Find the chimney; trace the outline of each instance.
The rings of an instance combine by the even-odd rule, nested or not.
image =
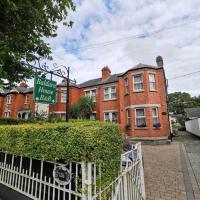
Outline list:
[[[106,67],[103,67],[101,71],[102,71],[102,79],[104,79],[104,80],[109,78],[111,74],[111,71],[108,66],[104,66]]]
[[[27,88],[28,86],[26,83],[22,82],[21,82],[19,86],[21,88]]]
[[[156,62],[158,67],[163,67],[163,58],[161,56],[157,56],[156,58]]]

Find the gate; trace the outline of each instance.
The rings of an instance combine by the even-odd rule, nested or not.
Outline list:
[[[101,170],[99,166],[98,169],[94,163],[72,162],[65,164],[70,174],[70,180],[68,185],[62,185],[57,183],[53,177],[53,170],[58,166],[63,166],[63,164],[43,161],[9,154],[2,152],[0,154],[0,183],[32,199],[47,200],[145,200],[144,180],[141,146],[139,142],[133,150],[122,154],[121,163],[121,171],[119,176],[111,183],[106,187],[97,191],[97,177],[101,175]]]

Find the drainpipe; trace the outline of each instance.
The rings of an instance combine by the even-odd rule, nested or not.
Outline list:
[[[163,62],[163,58],[161,56],[157,56],[156,58],[156,62],[158,67],[162,67],[163,69],[163,73],[165,86],[166,98],[167,109],[168,123],[169,133],[168,137],[171,133],[170,121],[169,114],[169,109],[168,94],[168,80],[166,78],[165,70],[163,64],[164,66]]]

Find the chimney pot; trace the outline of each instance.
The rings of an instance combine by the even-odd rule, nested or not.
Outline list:
[[[156,62],[158,67],[163,67],[163,60],[162,56],[157,56],[156,58]]]
[[[23,88],[27,88],[28,86],[25,82],[21,82],[19,86],[19,87]]]

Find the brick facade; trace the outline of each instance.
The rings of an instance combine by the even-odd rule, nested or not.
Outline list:
[[[70,105],[77,103],[82,95],[93,95],[95,101],[94,114],[97,120],[109,120],[119,123],[122,132],[127,134],[132,137],[163,137],[169,135],[169,126],[166,96],[166,83],[164,74],[164,70],[162,66],[154,66],[139,64],[123,73],[112,75],[110,70],[107,66],[102,69],[102,74],[101,78],[90,80],[78,85],[70,85]],[[8,91],[1,94],[0,101],[0,118],[4,117],[6,111],[9,111],[12,118],[21,117],[18,113],[29,110],[35,111],[35,105],[33,101],[33,89],[21,88],[19,85],[18,90]],[[57,103],[49,106],[49,113],[55,113],[60,117],[64,118],[66,109],[65,97],[64,93],[66,93],[66,83],[63,82],[57,86]],[[12,95],[12,101],[10,104],[6,103],[7,95]],[[28,95],[28,102],[25,103],[27,97]]]

